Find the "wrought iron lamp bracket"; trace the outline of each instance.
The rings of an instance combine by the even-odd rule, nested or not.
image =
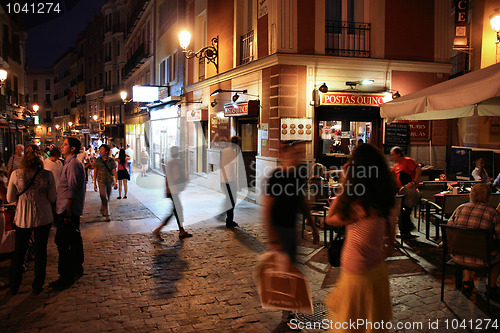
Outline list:
[[[216,69],[218,75],[218,46],[219,36],[212,38],[211,43],[213,44],[203,48],[196,52],[196,53],[190,50],[183,50],[185,56],[188,60],[195,57],[201,59],[206,59],[208,63],[213,63]]]

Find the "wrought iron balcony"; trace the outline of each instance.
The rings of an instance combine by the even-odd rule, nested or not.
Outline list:
[[[370,37],[371,27],[369,23],[350,22],[340,21],[327,21],[325,23],[325,53],[328,55],[350,57],[370,57]]]
[[[124,78],[128,78],[133,72],[133,71],[146,61],[150,56],[149,43],[142,43],[133,54],[127,61],[124,67],[123,74],[124,72]]]
[[[252,30],[247,33],[241,36],[240,39],[240,65],[242,65],[254,60],[254,31]]]

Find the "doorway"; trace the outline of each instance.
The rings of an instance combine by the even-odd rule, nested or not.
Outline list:
[[[238,135],[241,137],[242,143],[241,147],[243,160],[244,162],[247,181],[249,191],[255,191],[256,181],[256,159],[258,147],[258,118],[242,118],[238,119]]]

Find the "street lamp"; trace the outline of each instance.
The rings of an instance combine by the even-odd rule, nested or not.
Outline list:
[[[124,90],[120,92],[120,96],[124,104],[128,103],[129,101],[130,103],[130,98],[128,101],[127,98],[128,94],[127,91]]]
[[[0,87],[3,87],[4,83],[4,82],[7,78],[8,74],[6,70],[4,69],[0,69]]]
[[[35,104],[32,106],[33,111],[36,113],[37,113],[39,109],[39,105]]]
[[[94,121],[97,121],[98,117],[97,115],[93,115],[92,117]]]
[[[500,9],[498,8],[497,8],[493,11],[495,12],[491,15],[490,16],[490,23],[493,30],[496,31],[497,38],[496,40],[496,44],[500,43]]]
[[[60,126],[61,125],[56,124],[55,126],[56,130],[59,130]]]
[[[69,127],[71,127],[73,124],[73,122],[69,121],[71,122],[68,122]]]
[[[190,59],[196,57],[201,60],[206,59],[208,63],[213,63],[216,69],[216,73],[218,74],[218,48],[219,36],[212,38],[211,43],[213,44],[210,46],[206,46],[196,52],[190,50],[186,50],[190,43],[191,35],[189,32],[184,30],[179,33],[179,42],[182,49],[183,49],[184,55],[187,59]]]

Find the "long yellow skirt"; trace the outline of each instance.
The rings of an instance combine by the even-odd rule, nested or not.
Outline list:
[[[389,287],[389,280],[385,262],[382,263],[368,270],[367,272],[355,274],[341,271],[338,282],[335,287],[325,299],[325,303],[333,313],[329,323],[330,332],[388,332],[386,323],[392,319],[392,310]]]

